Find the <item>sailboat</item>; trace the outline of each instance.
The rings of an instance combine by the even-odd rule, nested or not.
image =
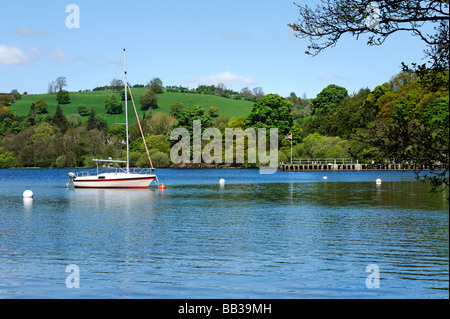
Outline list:
[[[136,188],[144,189],[150,186],[150,185],[157,177],[153,172],[154,170],[147,146],[145,140],[131,93],[131,89],[128,87],[125,54],[125,48],[124,51],[124,61],[125,93],[126,93],[128,88],[131,97],[145,147],[150,164],[150,168],[138,169],[130,169],[129,160],[128,104],[127,93],[125,96],[126,138],[126,146],[127,156],[126,160],[98,159],[93,159],[93,161],[97,163],[97,169],[95,173],[85,172],[69,172],[68,174],[70,179],[68,185],[71,181],[75,188]],[[106,162],[116,164],[117,168],[111,171],[110,169],[105,172],[99,171],[99,166]],[[127,167],[123,168],[118,166],[118,163],[125,163]]]

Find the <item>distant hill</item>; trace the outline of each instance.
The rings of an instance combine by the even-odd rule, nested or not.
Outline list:
[[[166,92],[162,94],[158,94],[158,108],[153,112],[162,111],[166,113],[170,113],[170,106],[174,103],[179,102],[183,103],[185,108],[194,105],[201,105],[206,111],[212,106],[217,106],[219,109],[219,115],[224,115],[230,118],[249,115],[252,109],[253,102],[242,100],[234,100],[213,95],[189,93],[170,92]],[[100,91],[70,92],[70,104],[61,105],[63,112],[66,116],[70,114],[78,114],[78,105],[85,104],[89,109],[93,107],[97,114],[100,114],[106,118],[109,124],[120,123],[125,123],[125,113],[118,115],[112,115],[106,114],[104,105],[105,101],[115,94],[118,99],[121,100],[120,94],[116,92],[114,94],[109,90],[103,90]],[[54,116],[57,107],[56,94],[50,94],[25,95],[10,106],[9,110],[18,115],[28,115],[31,104],[40,98],[43,98],[47,104],[48,113],[37,115],[41,117]],[[147,91],[147,88],[132,88],[133,98],[139,115],[142,115],[145,111],[140,110],[140,105],[138,101]],[[135,117],[133,107],[130,100],[128,106],[129,119],[131,123]],[[83,117],[84,121],[88,117]]]

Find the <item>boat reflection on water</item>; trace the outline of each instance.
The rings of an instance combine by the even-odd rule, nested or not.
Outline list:
[[[153,209],[155,196],[155,192],[160,192],[148,189],[98,188],[92,188],[88,189],[84,188],[71,188],[69,194],[69,202],[72,207],[78,207],[77,210],[88,210],[93,212],[118,211],[131,213],[136,210],[146,211],[151,212]]]

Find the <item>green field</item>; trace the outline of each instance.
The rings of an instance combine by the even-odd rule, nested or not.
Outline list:
[[[170,106],[174,103],[179,102],[183,103],[185,108],[194,105],[201,105],[206,111],[212,106],[217,106],[219,109],[219,115],[224,115],[230,118],[249,115],[253,106],[253,102],[241,100],[233,100],[217,96],[200,94],[187,93],[166,92],[162,94],[158,94],[158,109],[154,111],[170,112]],[[78,105],[85,104],[89,109],[93,107],[97,114],[103,115],[107,119],[108,124],[121,123],[125,123],[125,113],[118,115],[110,115],[105,112],[104,102],[111,97],[111,91],[107,90],[101,91],[75,92],[70,92],[70,104],[61,105],[63,112],[66,116],[70,114],[78,114]],[[36,95],[25,95],[19,100],[12,104],[9,108],[12,112],[18,115],[28,115],[31,104],[41,97],[46,101],[48,113],[39,115],[40,117],[53,116],[55,113],[57,105],[56,94],[38,94]],[[131,90],[139,116],[145,112],[140,109],[138,101],[147,91],[147,88],[135,88]],[[134,119],[134,110],[130,100],[128,106],[129,120]],[[120,100],[119,93],[114,93],[119,100]],[[83,117],[84,121],[88,117]]]

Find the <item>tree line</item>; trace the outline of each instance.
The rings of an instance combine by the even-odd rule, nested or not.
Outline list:
[[[254,103],[251,113],[246,117],[229,118],[219,114],[217,107],[211,107],[207,110],[199,106],[186,107],[180,103],[173,103],[169,114],[158,112],[156,107],[149,106],[152,112],[146,112],[140,120],[156,167],[166,167],[171,164],[169,156],[171,146],[176,142],[169,139],[171,130],[178,127],[192,128],[193,121],[201,119],[203,129],[217,126],[223,133],[226,128],[279,128],[279,160],[286,162],[290,160],[291,141],[283,138],[292,134],[292,150],[294,158],[353,158],[362,161],[412,161],[428,165],[439,162],[448,169],[449,101],[448,82],[449,74],[448,70],[420,73],[403,71],[372,90],[365,87],[350,95],[345,88],[333,84],[326,87],[314,98],[309,100],[299,98],[293,93],[288,97],[282,97],[276,94],[267,94]],[[108,126],[105,118],[86,107],[82,111],[87,118],[84,122],[65,117],[63,104],[58,106],[54,115],[43,118],[37,117],[31,106],[28,116],[18,116],[9,111],[8,106],[0,109],[0,167],[71,167],[90,166],[92,158],[107,157],[124,158],[125,129],[121,126]],[[130,129],[131,160],[134,165],[145,165],[146,155],[140,140],[140,132],[135,122]],[[448,183],[448,177],[443,176],[440,180]],[[157,96],[149,87],[148,94]],[[115,100],[122,108],[122,101]],[[145,110],[145,103],[141,103],[141,108]],[[242,164],[247,168],[253,165]]]
[[[166,86],[165,89],[168,92],[191,93],[197,94],[201,94],[214,95],[226,98],[231,99],[237,100],[256,101],[263,97],[265,94],[261,87],[256,87],[251,90],[247,87],[243,88],[240,92],[235,91],[226,87],[226,85],[222,83],[218,83],[217,85],[199,85],[195,88],[190,89],[186,87],[180,86]]]

